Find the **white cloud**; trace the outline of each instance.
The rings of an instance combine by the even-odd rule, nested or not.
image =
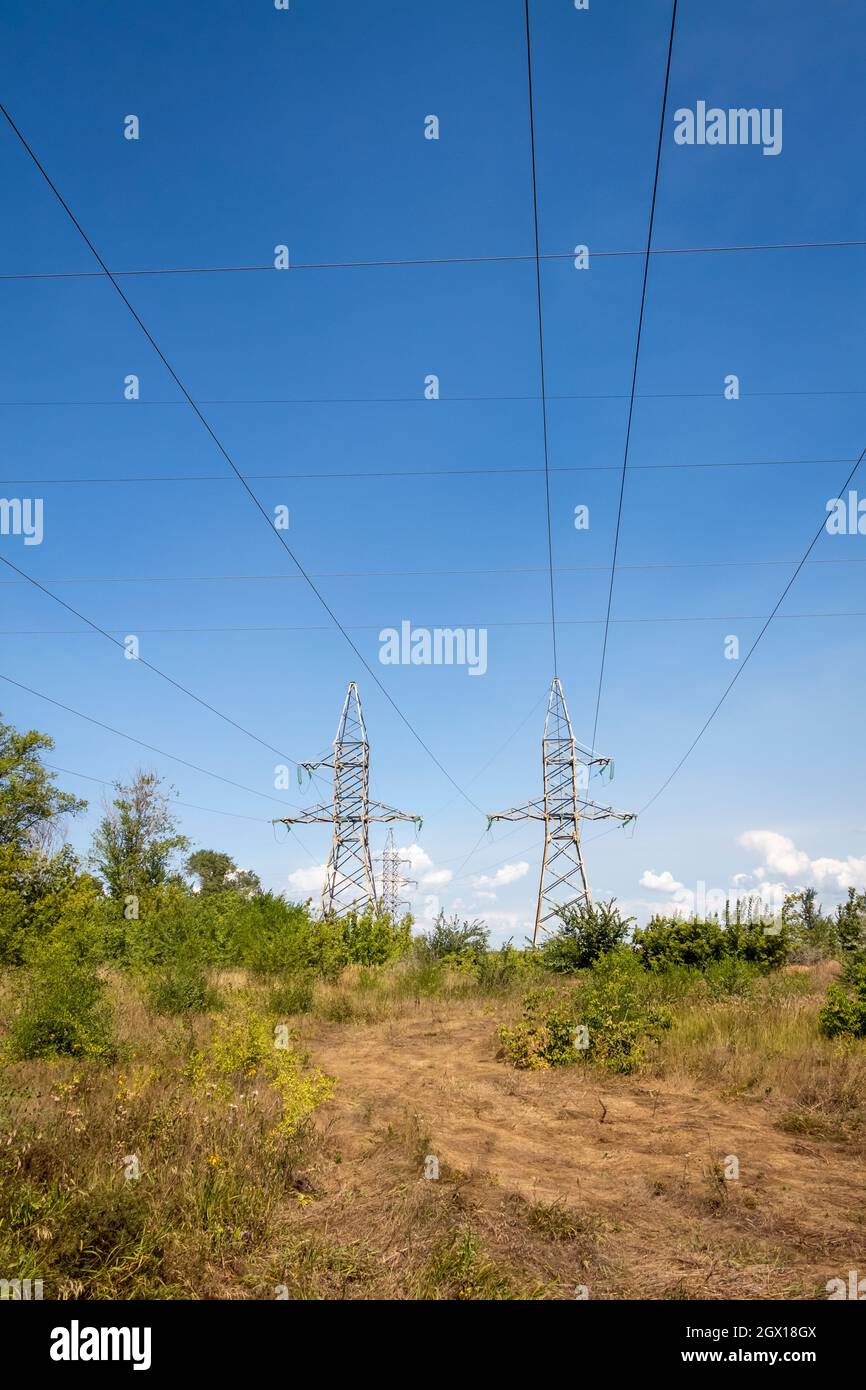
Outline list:
[[[762,862],[754,872],[764,891],[764,883],[771,874],[779,875],[793,886],[809,885],[835,892],[844,892],[850,885],[862,890],[866,885],[866,857],[849,856],[845,859],[824,856],[812,859],[803,851],[798,849],[790,838],[773,831],[758,830],[745,832],[737,842],[760,857]]]
[[[401,857],[408,859],[410,868],[413,873],[433,869],[433,861],[427,853],[416,842],[398,851]]]
[[[287,880],[289,885],[300,892],[307,892],[320,893],[323,887],[327,870],[326,864],[302,868],[289,873]]]
[[[478,888],[496,888],[505,886],[515,882],[522,878],[528,873],[529,865],[525,860],[504,865],[498,869],[494,875],[481,875],[473,878],[473,887]]]
[[[449,869],[437,869],[423,874],[420,882],[425,885],[438,886],[447,884],[453,879],[453,871]]]
[[[665,870],[660,875],[651,870],[645,870],[639,881],[641,886],[662,892],[671,893],[676,893],[684,890],[684,885],[676,880],[670,871]]]

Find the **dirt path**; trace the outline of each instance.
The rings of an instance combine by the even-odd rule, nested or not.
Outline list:
[[[477,1013],[422,1009],[417,1016],[391,1023],[357,1026],[312,1024],[306,1038],[314,1061],[339,1080],[338,1094],[329,1107],[330,1142],[341,1149],[344,1182],[358,1184],[376,1136],[412,1122],[447,1176],[462,1175],[479,1189],[519,1195],[530,1202],[561,1202],[589,1214],[603,1236],[604,1276],[612,1296],[654,1296],[681,1283],[681,1293],[699,1297],[816,1296],[828,1279],[866,1265],[866,1173],[845,1144],[804,1141],[777,1128],[779,1106],[750,1100],[725,1101],[708,1090],[683,1090],[648,1078],[603,1078],[580,1067],[553,1072],[519,1073],[496,1060],[495,1018]],[[729,1182],[712,1170],[732,1155],[739,1163],[739,1179]]]

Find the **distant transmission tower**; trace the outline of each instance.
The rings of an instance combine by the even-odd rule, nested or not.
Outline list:
[[[596,756],[575,741],[561,683],[557,676],[551,684],[542,746],[544,795],[541,799],[491,816],[488,821],[542,820],[546,827],[533,940],[536,945],[539,932],[563,907],[592,902],[583,860],[580,838],[580,821],[613,818],[625,823],[634,819],[634,815],[600,806],[578,793],[588,786],[591,767],[608,767],[611,759]]]
[[[369,825],[371,821],[414,821],[420,823],[420,819],[369,799],[369,748],[359,694],[355,682],[351,682],[346,693],[332,757],[302,766],[309,774],[321,767],[331,768],[333,776],[333,799],[331,805],[321,804],[292,817],[277,818],[286,825],[332,822],[333,834],[321,904],[322,915],[340,917],[369,907],[379,908],[369,846]]]
[[[407,904],[401,899],[401,888],[410,882],[402,877],[402,866],[411,864],[410,859],[402,857],[395,841],[393,830],[389,830],[382,856],[382,872],[381,907],[394,921],[397,917],[399,909]]]

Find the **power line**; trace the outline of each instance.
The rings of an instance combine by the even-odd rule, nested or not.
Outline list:
[[[299,762],[215,707],[164,671],[141,656],[136,656],[136,661],[238,731],[297,767]],[[1,554],[0,561],[30,584],[83,622],[95,632],[108,640],[126,654],[125,643],[75,608]]]
[[[347,478],[402,478],[503,476],[510,475],[542,475],[545,469],[536,467],[463,469],[379,470],[351,470],[305,473],[245,474],[247,481],[329,480]],[[90,477],[12,478],[0,479],[1,485],[13,484],[17,486],[131,484],[196,483],[234,483],[230,475],[170,474]],[[630,464],[630,471],[655,471],[825,465],[854,462],[845,458],[808,458],[799,459],[757,460],[647,464]],[[618,474],[620,465],[582,465],[560,466],[551,465],[550,473],[608,472]]]
[[[331,625],[308,625],[215,626],[137,627],[137,635],[194,635],[261,634],[312,632],[331,632]],[[667,615],[611,618],[611,624],[634,625],[647,625],[661,623],[702,623],[764,621],[768,615],[762,613],[752,614],[741,613],[708,615]],[[0,636],[64,636],[87,637],[80,629],[0,629]],[[475,626],[491,629],[504,628],[535,628],[549,626],[549,618],[476,622]],[[795,620],[851,618],[866,616],[866,610],[782,614],[783,620]],[[607,620],[603,617],[597,618],[557,619],[559,626],[575,626],[604,625]],[[385,624],[351,624],[351,630],[380,632]]]
[[[99,576],[44,577],[44,582],[54,584],[124,584],[237,582],[296,583],[300,576],[281,574],[223,574],[215,575]],[[454,569],[370,570],[315,572],[314,577],[320,579],[396,578],[457,577],[547,574],[547,567],[528,566]],[[729,569],[788,566],[795,564],[796,560],[741,559],[722,561],[670,561],[618,565],[619,572],[646,572],[687,569]],[[809,559],[809,565],[833,566],[866,563],[866,556],[847,556],[835,558]],[[608,573],[609,565],[561,565],[555,567],[558,574],[599,572]],[[0,579],[0,587],[26,582],[18,579]]]
[[[716,704],[683,755],[667,778],[650,798],[638,814],[642,815],[662,794],[673,780],[703,737],[727,699],[731,691],[744,670],[808,559],[826,526],[826,517],[821,523],[789,580],[742,661]],[[866,456],[865,446],[847,478],[835,495],[840,497],[845,493]],[[793,615],[781,615],[788,618]]]
[[[557,674],[557,645],[550,485],[548,428],[545,371],[539,231],[534,110],[532,72],[532,57],[529,0],[525,0],[525,23],[528,99],[530,134],[531,178],[535,255],[536,303],[543,443],[550,606],[551,633],[554,675]]]
[[[430,403],[425,397],[415,394],[410,396],[382,396],[267,398],[200,398],[198,405],[237,406],[285,406],[409,404],[430,407]],[[0,399],[0,406],[29,408],[116,407],[128,410],[161,407],[182,407],[188,402],[176,400],[28,400]],[[866,395],[866,388],[834,389],[824,387],[771,391],[740,391],[739,399],[829,397]],[[470,403],[532,403],[542,400],[539,394],[501,393],[497,394],[445,395],[437,398],[436,406]],[[629,392],[561,393],[546,392],[546,401],[609,401],[632,400]],[[722,392],[714,391],[668,391],[635,393],[635,400],[722,399]],[[248,479],[257,475],[244,474]]]
[[[212,778],[245,792],[277,803],[285,808],[291,804],[275,796],[246,786],[222,775],[211,771],[107,724],[64,703],[0,672],[0,679],[13,686],[70,714],[103,730],[128,741],[201,774]]]
[[[271,821],[262,817],[245,816],[239,813],[220,810],[209,807],[204,807],[183,801],[172,799],[172,805],[232,818],[263,824],[270,825]],[[109,787],[117,787],[119,783],[57,766],[46,764],[47,769],[52,772],[85,780]]]
[[[627,469],[632,427],[643,324],[645,308],[655,212],[658,188],[677,11],[677,0],[673,0],[661,112],[644,263],[627,421],[607,604],[607,612],[603,638],[596,704],[591,745],[595,748],[603,686],[614,584],[618,553]]]
[[[532,262],[537,258],[531,253],[506,253],[468,256],[393,258],[348,261],[292,262],[279,273],[327,270],[516,263]],[[125,270],[26,272],[0,274],[0,281],[14,281],[103,278],[107,275],[119,278],[177,275],[277,272],[273,262],[243,265],[137,268]],[[655,256],[700,255],[796,250],[841,249],[866,246],[866,240],[860,239],[741,244],[710,246],[655,248],[651,254]],[[612,259],[644,256],[646,251],[626,249],[604,249],[590,251],[593,259]],[[541,261],[572,260],[575,254],[574,249],[564,252],[540,253]]]
[[[234,462],[227,450],[116,280],[111,273],[99,253],[4,106],[0,103],[0,111],[103,271],[200,422],[226,461],[272,533],[289,556],[335,625],[341,632],[363,666],[411,734],[447,779],[475,810],[481,811],[463,790],[422,738],[357,647],[280,532],[275,529],[266,510]]]

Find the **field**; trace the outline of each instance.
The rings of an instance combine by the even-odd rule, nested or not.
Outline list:
[[[821,1038],[816,1017],[838,968],[832,960],[754,976],[717,995],[685,977],[655,985],[672,1017],[635,1070],[623,1075],[589,1058],[544,1070],[518,1069],[502,1056],[498,1028],[518,1020],[526,982],[519,979],[485,985],[466,971],[403,961],[372,967],[350,966],[307,987],[238,970],[212,972],[213,1007],[172,1016],[156,1013],[128,974],[103,968],[119,1050],[113,1059],[55,1057],[6,1063],[0,1095],[0,1266],[14,1276],[43,1280],[46,1298],[537,1299],[813,1299],[866,1260],[866,1041]],[[0,1013],[9,1028],[15,972],[6,972]]]

